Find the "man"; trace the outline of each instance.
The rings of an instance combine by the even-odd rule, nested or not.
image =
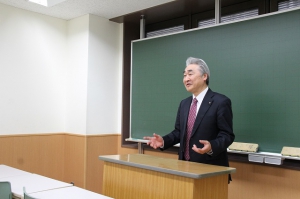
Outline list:
[[[191,57],[186,60],[186,67],[183,73],[183,82],[187,91],[192,93],[193,95],[181,101],[179,106],[174,130],[170,133],[162,137],[154,133],[152,137],[144,137],[144,139],[149,140],[147,144],[154,148],[154,149],[159,148],[163,150],[168,148],[180,142],[179,155],[179,159],[189,161],[216,165],[225,166],[229,166],[227,154],[227,148],[234,140],[235,136],[233,132],[232,121],[233,118],[230,99],[223,95],[215,92],[208,88],[210,75],[209,68],[203,60]]]

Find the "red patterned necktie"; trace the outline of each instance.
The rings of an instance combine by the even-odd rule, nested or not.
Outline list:
[[[189,150],[190,146],[189,148],[189,143],[192,132],[192,131],[196,117],[197,107],[197,102],[198,102],[196,98],[195,99],[194,97],[193,102],[190,108],[188,119],[186,131],[187,135],[186,136],[186,141],[185,156],[185,160],[189,160],[190,159]]]

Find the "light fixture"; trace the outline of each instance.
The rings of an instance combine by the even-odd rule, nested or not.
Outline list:
[[[30,2],[42,5],[48,7],[50,7],[60,3],[64,1],[67,1],[65,0],[27,0]]]

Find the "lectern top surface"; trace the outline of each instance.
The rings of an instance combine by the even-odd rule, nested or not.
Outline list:
[[[109,162],[135,167],[156,171],[176,175],[197,179],[225,174],[235,173],[236,169],[235,168],[219,166],[198,163],[179,160],[169,158],[165,158],[154,156],[142,154],[126,154],[124,155],[113,155],[99,156],[99,159]]]

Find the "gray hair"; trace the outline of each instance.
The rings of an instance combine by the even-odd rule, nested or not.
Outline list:
[[[206,84],[209,85],[210,72],[208,67],[204,60],[197,58],[189,57],[186,61],[186,66],[191,65],[189,64],[194,64],[199,66],[199,68],[201,75],[207,74],[207,77]]]

